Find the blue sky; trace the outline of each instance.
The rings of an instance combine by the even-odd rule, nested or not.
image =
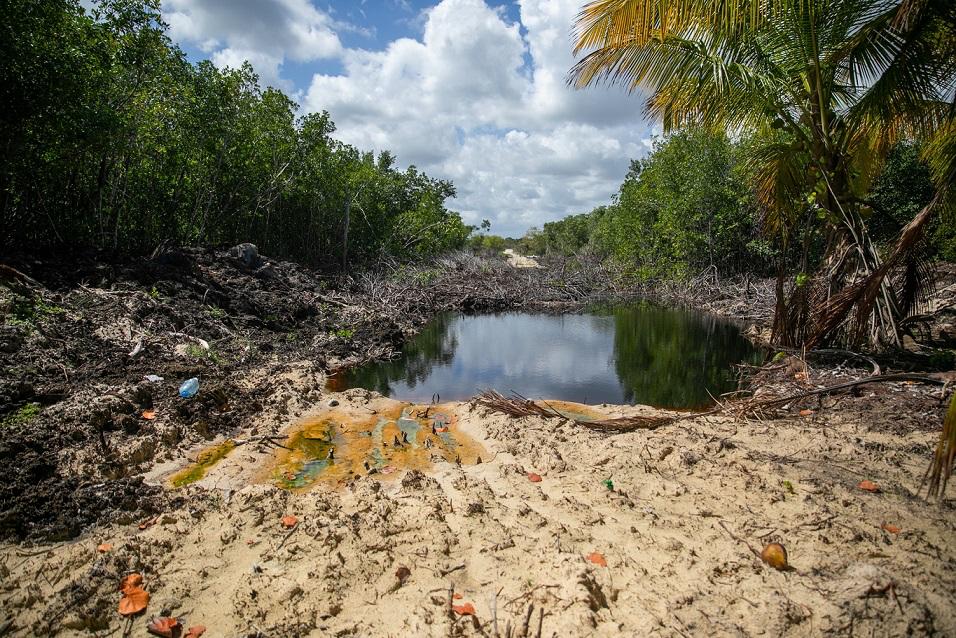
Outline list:
[[[363,2],[296,0],[164,0],[163,11],[172,37],[193,60],[209,58],[218,66],[237,66],[247,59],[257,69],[263,85],[277,85],[297,100],[303,112],[327,109],[336,123],[338,137],[365,150],[393,150],[402,166],[414,164],[432,176],[454,180],[459,196],[447,203],[469,223],[492,220],[492,232],[515,236],[543,223],[607,203],[621,182],[631,159],[646,154],[655,128],[642,118],[642,98],[614,87],[573,91],[564,82],[572,61],[570,31],[583,0],[525,0],[494,4],[481,0],[367,0]]]

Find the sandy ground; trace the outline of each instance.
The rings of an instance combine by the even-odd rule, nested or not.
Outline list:
[[[441,407],[455,416],[450,433],[486,454],[479,465],[466,455],[459,464],[442,454],[392,450],[383,461],[396,470],[368,475],[346,450],[338,450],[344,468],[334,479],[291,491],[276,486],[290,452],[251,443],[240,445],[196,483],[181,490],[183,503],[140,528],[139,521],[115,521],[64,545],[0,545],[0,625],[8,635],[145,636],[149,617],[174,614],[187,626],[205,624],[208,636],[409,636],[492,635],[523,625],[532,605],[528,636],[559,636],[844,636],[955,635],[956,521],[952,500],[930,504],[915,495],[938,431],[934,427],[893,430],[863,416],[873,399],[863,396],[849,408],[763,422],[739,422],[705,416],[656,430],[610,436],[587,431],[566,421],[506,417],[464,403]],[[289,422],[283,438],[333,415],[387,414],[402,406],[361,389],[322,397],[321,408]],[[146,613],[127,622],[117,612],[119,580],[132,570],[142,574],[150,599]],[[776,571],[753,556],[768,542],[782,542],[789,554],[791,571]],[[902,385],[884,390],[917,406],[927,405],[923,388]],[[592,410],[610,416],[652,412],[650,408],[597,406]],[[165,484],[183,462],[156,468],[149,480]],[[293,394],[316,380],[290,372],[288,383]],[[450,590],[453,605],[473,604],[476,616],[462,616],[449,609]],[[857,487],[866,478],[882,489],[872,494]],[[280,520],[290,514],[298,520],[290,530]]]
[[[507,258],[508,262],[512,267],[519,268],[541,268],[542,266],[533,258],[524,256],[517,253],[512,249],[507,249],[502,252]]]

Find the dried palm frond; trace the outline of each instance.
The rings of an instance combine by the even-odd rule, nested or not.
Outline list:
[[[751,398],[721,402],[708,411],[675,415],[618,417],[606,419],[586,420],[574,418],[551,407],[545,402],[535,402],[515,393],[507,397],[492,389],[484,390],[473,398],[474,402],[491,410],[516,417],[539,416],[545,418],[566,419],[579,426],[607,433],[620,433],[657,428],[682,421],[721,414],[737,419],[762,419],[777,418],[779,409],[797,400],[840,393],[863,385],[892,382],[915,382],[941,386],[944,382],[938,375],[911,373],[898,373],[886,375],[876,375],[813,390],[785,396],[765,399]],[[950,462],[953,454],[951,450]]]
[[[921,486],[928,483],[928,497],[936,496],[941,500],[945,492],[948,481],[953,471],[956,458],[956,393],[953,394],[948,411],[944,420],[943,429],[940,439],[937,445],[934,457],[923,478]]]
[[[890,273],[905,265],[920,248],[924,230],[936,209],[945,206],[947,191],[939,191],[929,203],[901,231],[891,254],[881,266],[861,280],[845,288],[831,298],[817,310],[813,329],[806,342],[808,348],[816,347],[825,341],[846,319],[853,307],[857,306],[857,317],[867,317],[873,312],[879,292]]]
[[[533,416],[566,419],[582,427],[608,433],[621,433],[644,429],[655,429],[685,417],[659,416],[655,417],[635,416],[596,420],[584,420],[573,418],[554,409],[546,404],[532,401],[514,392],[511,397],[506,397],[494,390],[484,390],[475,397],[475,402],[494,411],[517,417]]]
[[[901,316],[908,316],[922,312],[924,307],[935,292],[935,280],[930,258],[926,249],[925,241],[920,246],[905,256],[902,260],[900,271],[894,278],[895,288]]]

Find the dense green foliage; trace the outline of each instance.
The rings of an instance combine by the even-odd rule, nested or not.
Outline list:
[[[782,0],[770,3],[754,0],[731,3],[713,0],[591,0],[575,18],[575,53],[583,55],[571,70],[570,81],[581,87],[608,81],[644,91],[647,115],[661,120],[666,133],[692,126],[731,131],[753,140],[744,150],[753,174],[752,186],[766,226],[785,249],[779,262],[774,338],[784,344],[811,347],[827,342],[853,346],[901,346],[904,324],[926,292],[923,240],[935,215],[956,209],[956,110],[953,99],[956,88],[956,22],[952,0],[887,0]],[[935,189],[932,199],[911,218],[888,250],[872,237],[871,206],[864,201],[895,145],[918,139]],[[815,235],[822,236],[823,253],[808,262]]]
[[[0,9],[0,145],[0,210],[2,246],[25,248],[76,246],[136,250],[151,249],[164,240],[180,243],[256,242],[265,253],[323,266],[372,261],[384,255],[403,257],[425,256],[463,245],[471,229],[443,205],[455,192],[451,183],[427,177],[413,167],[401,172],[388,152],[375,156],[333,139],[335,127],[326,112],[297,117],[298,106],[278,89],[261,89],[252,67],[220,70],[207,61],[192,65],[166,35],[157,0],[107,0],[88,16],[76,0],[6,0]]]
[[[932,199],[935,192],[928,165],[920,158],[920,145],[912,142],[905,142],[896,146],[888,156],[886,163],[867,196],[863,198],[864,204],[871,208],[870,231],[875,240],[885,244],[894,240],[902,228],[922,210]],[[932,222],[927,237],[928,254],[952,261],[956,260],[956,217],[951,211],[943,210],[941,215]]]
[[[633,264],[642,274],[652,276],[687,276],[712,266],[723,272],[760,269],[762,244],[756,241],[755,209],[738,169],[735,146],[723,135],[716,135],[703,131],[677,133],[655,143],[653,151],[647,158],[633,162],[614,206],[602,217],[597,230],[597,243],[615,258]]]
[[[769,245],[759,238],[756,211],[743,174],[739,171],[737,146],[725,136],[702,131],[683,131],[656,141],[651,154],[646,158],[632,161],[630,169],[612,205],[599,207],[588,214],[575,215],[544,225],[543,232],[531,231],[523,240],[525,250],[534,253],[576,253],[586,248],[612,259],[640,277],[681,277],[695,274],[712,265],[724,273],[747,271],[760,272],[768,267]]]
[[[785,242],[762,227],[760,208],[753,193],[755,174],[744,158],[753,146],[766,142],[748,138],[738,142],[701,130],[684,130],[656,140],[652,151],[646,158],[634,160],[612,204],[545,224],[541,230],[532,228],[518,244],[524,254],[577,254],[587,250],[612,260],[639,277],[681,278],[694,275],[713,265],[722,274],[745,272],[768,275],[786,247],[789,258],[800,266],[821,259],[826,245],[815,214],[796,219]],[[860,199],[873,239],[886,248],[897,237],[902,227],[930,202],[935,190],[917,144],[905,141],[894,148],[869,192]],[[926,243],[926,255],[956,259],[956,219],[945,215],[936,220]]]

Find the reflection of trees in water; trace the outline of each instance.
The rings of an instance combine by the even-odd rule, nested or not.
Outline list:
[[[391,384],[401,381],[411,388],[424,381],[434,366],[452,363],[458,344],[457,335],[449,329],[457,317],[447,314],[437,317],[428,323],[422,331],[412,340],[403,346],[402,355],[398,359],[361,366],[349,372],[347,378],[347,387],[360,387],[375,390],[387,396],[391,394]]]
[[[735,388],[733,364],[759,356],[749,342],[742,337],[736,327],[707,315],[663,309],[645,303],[632,307],[614,309],[615,325],[614,351],[616,373],[621,383],[626,401],[665,407],[693,408],[708,405],[711,401],[708,391],[715,395]]]

